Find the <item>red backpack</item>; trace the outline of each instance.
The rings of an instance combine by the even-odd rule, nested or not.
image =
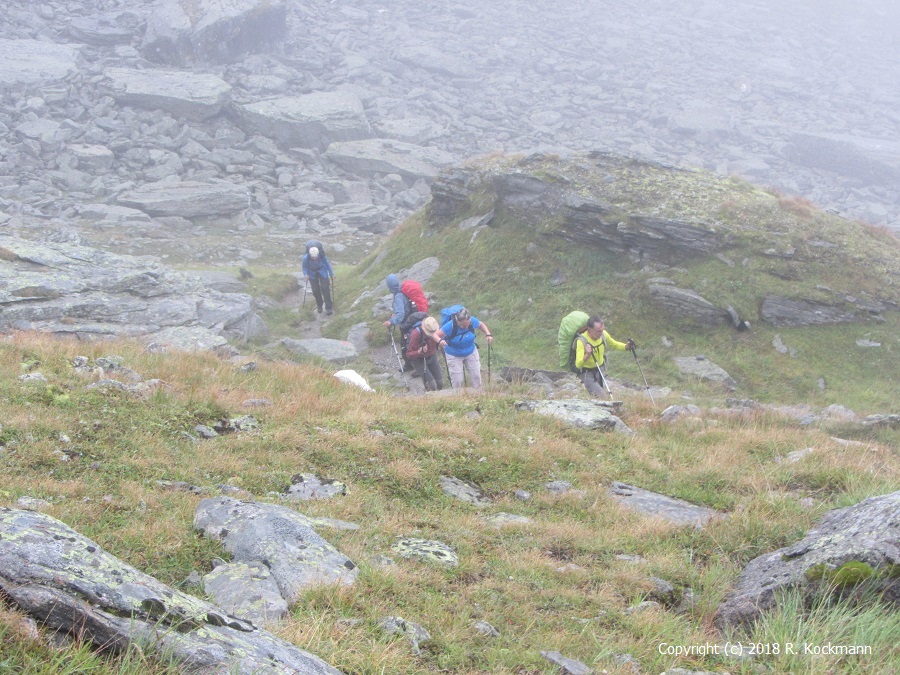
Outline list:
[[[406,280],[401,285],[401,291],[415,306],[417,312],[428,312],[428,301],[423,291],[420,283],[414,280]]]

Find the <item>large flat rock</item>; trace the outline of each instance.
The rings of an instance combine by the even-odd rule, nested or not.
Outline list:
[[[105,71],[108,90],[120,105],[127,105],[162,111],[191,120],[203,120],[218,115],[229,100],[231,86],[214,75],[170,70],[142,70],[126,68],[110,68]]]
[[[249,208],[249,193],[246,188],[226,182],[207,183],[195,181],[171,182],[165,181],[145,185],[121,194],[116,201],[121,205],[134,208],[153,216],[179,216],[185,218],[234,214]]]
[[[282,0],[157,0],[150,8],[141,50],[145,57],[153,62],[182,66],[198,63],[228,63],[247,53],[262,50],[283,40],[286,26],[286,2]]]
[[[320,92],[299,96],[275,98],[235,107],[234,112],[240,126],[246,131],[268,136],[283,146],[324,149],[332,143],[368,138],[372,133],[361,100],[354,93],[339,92]]]
[[[223,345],[228,337],[241,338],[265,333],[265,326],[254,313],[253,299],[247,294],[220,292],[206,287],[198,280],[142,258],[114,254],[79,245],[59,243],[42,243],[0,235],[0,330],[18,329],[48,332],[85,338],[109,336],[152,336],[159,344],[192,349],[215,348]]]
[[[0,86],[10,86],[20,84],[35,84],[62,81],[72,76],[78,71],[77,60],[80,54],[78,45],[49,43],[44,41],[22,39],[18,40],[10,40],[0,39]]]
[[[612,484],[609,490],[610,495],[627,507],[653,517],[657,517],[678,526],[691,525],[699,528],[710,521],[722,518],[723,514],[709,508],[693,504],[687,501],[667,496],[617,481]]]
[[[611,431],[615,430],[630,433],[631,431],[624,422],[613,413],[613,408],[620,407],[620,403],[608,403],[600,401],[577,399],[550,399],[546,400],[529,400],[517,402],[516,409],[522,411],[529,411],[559,419],[573,427]]]
[[[356,175],[398,174],[411,181],[421,178],[431,181],[436,177],[441,167],[452,164],[455,158],[449,153],[434,147],[419,146],[388,139],[370,139],[366,140],[331,143],[324,156],[330,161],[347,171]]]

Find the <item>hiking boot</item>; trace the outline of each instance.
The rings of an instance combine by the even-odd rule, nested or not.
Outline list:
[[[334,313],[332,309],[331,310],[330,308],[325,311],[326,315],[330,316]]]

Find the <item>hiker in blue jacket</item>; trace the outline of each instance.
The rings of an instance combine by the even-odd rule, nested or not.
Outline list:
[[[415,309],[410,301],[402,292],[399,277],[395,274],[389,274],[384,281],[393,296],[391,317],[382,323],[391,331],[397,325],[400,335],[401,346],[400,351],[403,357],[403,371],[413,370],[414,364],[407,358],[407,341],[408,335],[404,333],[404,322]]]
[[[490,331],[485,323],[470,315],[468,309],[462,308],[455,313],[447,322],[443,324],[437,334],[439,340],[439,346],[444,347],[452,388],[462,388],[465,380],[464,371],[468,373],[470,382],[473,389],[479,389],[482,385],[479,354],[475,341],[476,337],[475,330],[481,330],[485,335],[488,343],[491,344],[493,339]]]
[[[395,274],[389,274],[386,278],[385,282],[389,291],[393,294],[392,307],[392,316],[382,324],[390,329],[393,326],[398,326],[403,323],[407,316],[412,310],[410,302],[402,292],[399,277]]]
[[[304,277],[304,281],[308,280],[317,306],[317,312],[322,313],[324,304],[325,314],[333,315],[333,309],[330,282],[330,278],[334,278],[334,272],[326,256],[319,246],[307,245],[307,252],[302,259],[302,269]]]

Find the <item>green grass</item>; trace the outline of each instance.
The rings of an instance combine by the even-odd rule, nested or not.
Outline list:
[[[341,499],[295,505],[302,513],[358,522],[359,531],[323,531],[323,535],[362,568],[354,586],[310,589],[275,632],[349,673],[485,673],[556,672],[539,652],[555,650],[598,669],[624,673],[615,656],[630,653],[649,673],[677,666],[745,672],[743,664],[716,658],[672,657],[658,653],[658,644],[698,644],[723,640],[711,627],[715,610],[749,559],[797,541],[826,510],[892,490],[900,471],[895,445],[868,438],[875,452],[839,447],[822,431],[764,413],[751,420],[722,419],[670,425],[654,423],[648,401],[627,396],[623,420],[638,433],[630,437],[565,428],[556,421],[515,411],[516,395],[412,399],[355,391],[314,365],[264,361],[251,373],[207,354],[146,354],[138,344],[79,344],[20,334],[0,343],[0,466],[9,478],[0,492],[0,505],[14,507],[22,495],[48,500],[47,512],[95,540],[114,556],[173,586],[195,570],[205,574],[223,550],[190,530],[199,495],[166,490],[157,481],[180,480],[208,488],[223,482],[242,486],[264,502],[287,487],[291,476],[303,470],[346,482],[351,492]],[[53,672],[62,662],[72,672],[169,673],[172,666],[127,656],[99,655],[79,644],[53,648],[10,627],[0,633],[0,661],[12,672]],[[612,480],[622,480],[731,513],[729,518],[700,530],[658,524],[619,507],[605,492]],[[129,368],[170,385],[147,399],[83,389],[88,381],[69,366],[75,355],[120,355]],[[396,566],[376,565],[400,535],[445,541],[460,555],[460,567],[449,570],[395,558]],[[183,435],[195,426],[242,414],[241,401],[266,396],[274,405],[254,411],[261,423],[260,432],[228,435],[196,444]],[[896,651],[882,647],[892,623],[871,623],[861,614],[844,619],[849,624],[873,625],[873,655],[864,661],[838,660],[834,672],[888,672],[900,664]],[[674,583],[679,598],[691,591],[694,603],[678,612],[675,606],[634,614],[628,609],[653,595],[652,575]],[[477,508],[447,497],[438,486],[443,474],[474,481],[492,497],[493,505]],[[416,656],[405,638],[383,634],[377,623],[394,614],[425,626],[433,636]],[[63,401],[17,379],[26,360],[68,398]],[[821,660],[790,661],[757,661],[773,672],[814,672]],[[497,528],[481,516],[504,511],[529,517],[530,524]],[[815,446],[816,452],[795,465],[774,461],[793,449]],[[545,482],[568,479],[576,491],[562,496],[544,490]],[[500,630],[500,638],[480,637],[471,624],[481,618]],[[787,607],[783,625],[800,622],[806,610]],[[868,639],[861,627],[830,639]],[[783,629],[767,641],[807,638]],[[59,455],[61,433],[68,437],[66,462]],[[534,495],[524,503],[512,496],[520,488]],[[642,564],[617,558],[623,554],[642,557]],[[812,509],[799,504],[803,497],[813,498]],[[764,640],[763,629],[745,639]]]

